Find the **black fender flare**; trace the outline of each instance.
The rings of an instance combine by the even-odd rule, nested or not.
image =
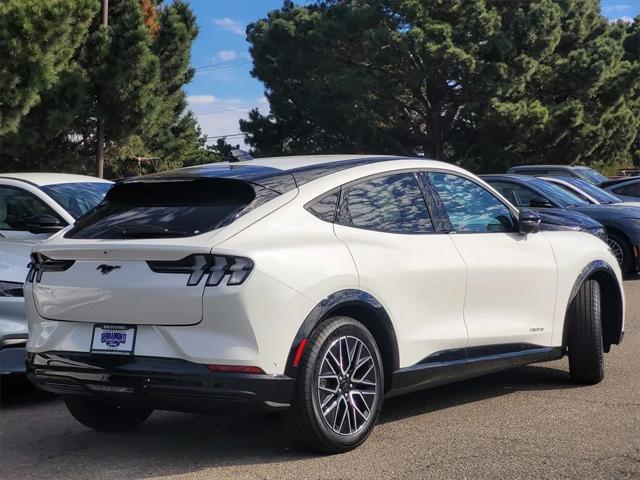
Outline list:
[[[372,294],[356,289],[345,289],[334,293],[328,296],[315,306],[307,316],[298,330],[290,348],[285,369],[285,375],[295,379],[298,369],[293,364],[299,346],[303,339],[307,338],[318,323],[336,312],[357,308],[366,312],[369,316],[384,333],[388,351],[387,356],[391,361],[391,365],[385,365],[385,372],[395,372],[399,367],[399,352],[396,334],[391,319],[381,303]],[[376,333],[372,332],[375,338]]]
[[[622,291],[614,271],[612,267],[606,262],[602,260],[595,260],[585,266],[576,279],[572,289],[567,303],[563,328],[562,345],[564,349],[567,345],[569,330],[567,323],[569,316],[569,309],[579,290],[587,279],[595,277],[601,285],[602,295],[602,315],[605,352],[608,352],[611,344],[618,344],[622,341],[623,333],[622,329],[623,319],[623,304]]]

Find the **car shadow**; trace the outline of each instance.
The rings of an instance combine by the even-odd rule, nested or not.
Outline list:
[[[28,462],[45,476],[47,468],[59,468],[63,471],[69,459],[65,453],[71,452],[81,456],[83,464],[99,469],[108,468],[111,476],[136,471],[136,477],[152,477],[184,474],[215,467],[249,465],[296,461],[316,456],[294,448],[278,415],[229,413],[221,412],[205,416],[164,412],[157,412],[141,427],[130,432],[110,433],[95,432],[75,423],[62,404],[58,401],[50,407],[55,410],[53,415],[47,411],[43,425],[38,427],[46,429],[45,437],[34,441],[25,437],[28,446],[23,452],[19,445],[12,445],[15,457],[7,458],[9,473],[13,466]],[[396,422],[411,417],[521,391],[576,388],[566,371],[542,366],[528,366],[514,370],[490,375],[387,400],[382,411],[380,423]],[[32,391],[35,401],[19,395],[9,400],[9,409],[22,410],[20,417],[31,416],[31,409],[50,406],[36,404],[53,400],[42,392]],[[34,458],[46,458],[46,467],[30,460]],[[118,459],[117,466],[107,461],[114,458]]]
[[[379,423],[393,422],[414,416],[510,394],[516,392],[529,391],[553,390],[579,388],[576,384],[571,381],[568,371],[544,366],[532,365],[493,374],[486,375],[386,400]]]
[[[51,393],[39,390],[29,381],[25,375],[16,374],[18,375],[8,375],[0,377],[0,408],[4,411],[9,411],[13,409],[20,409],[27,408],[41,404],[58,400],[57,396]]]

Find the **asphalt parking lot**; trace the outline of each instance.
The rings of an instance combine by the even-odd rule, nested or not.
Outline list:
[[[138,430],[122,434],[108,434],[91,431],[74,421],[58,398],[33,389],[21,381],[3,382],[0,418],[0,478],[240,478],[244,479],[365,478],[640,478],[640,383],[638,373],[640,353],[640,278],[625,281],[627,304],[626,341],[606,356],[606,378],[599,386],[578,387],[569,382],[567,359],[488,376],[387,401],[380,421],[370,439],[358,450],[342,455],[324,457],[295,451],[282,431],[278,417],[259,415],[220,415],[206,416],[157,412]]]

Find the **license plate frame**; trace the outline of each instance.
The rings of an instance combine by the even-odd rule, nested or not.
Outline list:
[[[90,353],[95,354],[102,354],[128,356],[134,356],[135,344],[137,336],[137,325],[107,324],[94,324],[90,348]]]

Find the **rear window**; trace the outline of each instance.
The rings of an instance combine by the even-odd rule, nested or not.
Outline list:
[[[87,239],[116,239],[186,237],[201,234],[231,223],[237,218],[265,200],[278,196],[275,192],[241,180],[221,179],[181,180],[119,183],[110,190],[102,203],[92,212],[78,220],[75,226],[66,234],[66,238]]]

